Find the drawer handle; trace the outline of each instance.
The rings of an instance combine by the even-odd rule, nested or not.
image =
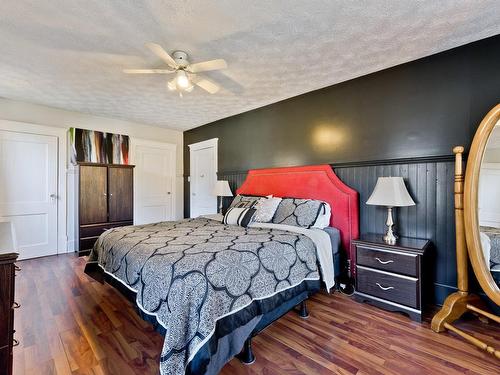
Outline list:
[[[381,289],[385,291],[390,290],[395,288],[391,286],[387,287],[383,287],[381,284],[377,283],[375,284]]]
[[[13,309],[17,309],[21,307],[21,306],[18,302],[14,302],[12,307]]]
[[[375,258],[379,263],[384,265],[389,264],[395,262],[392,260],[383,261],[379,258],[377,257]]]
[[[13,338],[13,347],[15,347],[19,346],[20,343],[17,339]]]

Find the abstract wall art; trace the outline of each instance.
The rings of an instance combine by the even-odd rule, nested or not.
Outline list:
[[[81,162],[85,162],[109,164],[129,164],[129,136],[77,128],[69,128],[70,154],[70,162],[75,165]]]

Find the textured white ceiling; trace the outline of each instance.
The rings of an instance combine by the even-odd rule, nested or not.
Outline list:
[[[227,0],[210,1],[56,0],[35,1],[19,0],[1,0],[0,8],[0,96],[98,115],[113,117],[184,130],[294,96],[500,33],[500,0],[357,1]],[[166,75],[125,75],[120,71],[124,68],[149,68],[162,66],[161,62],[144,47],[145,42],[157,42],[170,52],[177,49],[187,50],[193,62],[217,58],[225,58],[230,67],[223,72],[211,72],[206,75],[222,84],[225,88],[213,96],[199,89],[181,98],[165,89]]]

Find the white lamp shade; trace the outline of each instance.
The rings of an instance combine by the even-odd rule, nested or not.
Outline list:
[[[228,181],[224,180],[220,180],[216,182],[216,183],[212,193],[213,195],[223,197],[233,196],[233,194],[230,188]]]
[[[413,206],[415,203],[407,191],[404,181],[402,177],[379,177],[373,191],[366,204],[373,205],[377,205],[391,207],[396,207]]]
[[[0,218],[0,253],[10,253],[17,252],[17,245],[15,231],[13,223]]]

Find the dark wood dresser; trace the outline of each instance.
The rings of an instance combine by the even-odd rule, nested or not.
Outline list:
[[[406,313],[414,320],[421,322],[423,307],[422,295],[423,287],[423,277],[422,272],[425,253],[430,244],[429,240],[399,237],[395,245],[386,244],[382,239],[383,235],[377,234],[367,234],[352,242],[356,248],[356,283],[355,300],[362,302],[369,302],[374,305],[392,311],[400,311]]]
[[[133,225],[133,170],[134,166],[130,165],[99,164],[93,163],[79,163],[79,170],[78,228],[79,232],[78,250],[80,255],[87,254],[92,248],[98,237],[106,230],[115,227]]]
[[[15,274],[17,267],[14,262],[17,260],[18,254],[15,253],[0,254],[0,374],[12,375],[12,371],[13,347],[18,345],[17,341],[14,337],[14,310],[20,306],[19,304],[14,301],[15,283]]]

